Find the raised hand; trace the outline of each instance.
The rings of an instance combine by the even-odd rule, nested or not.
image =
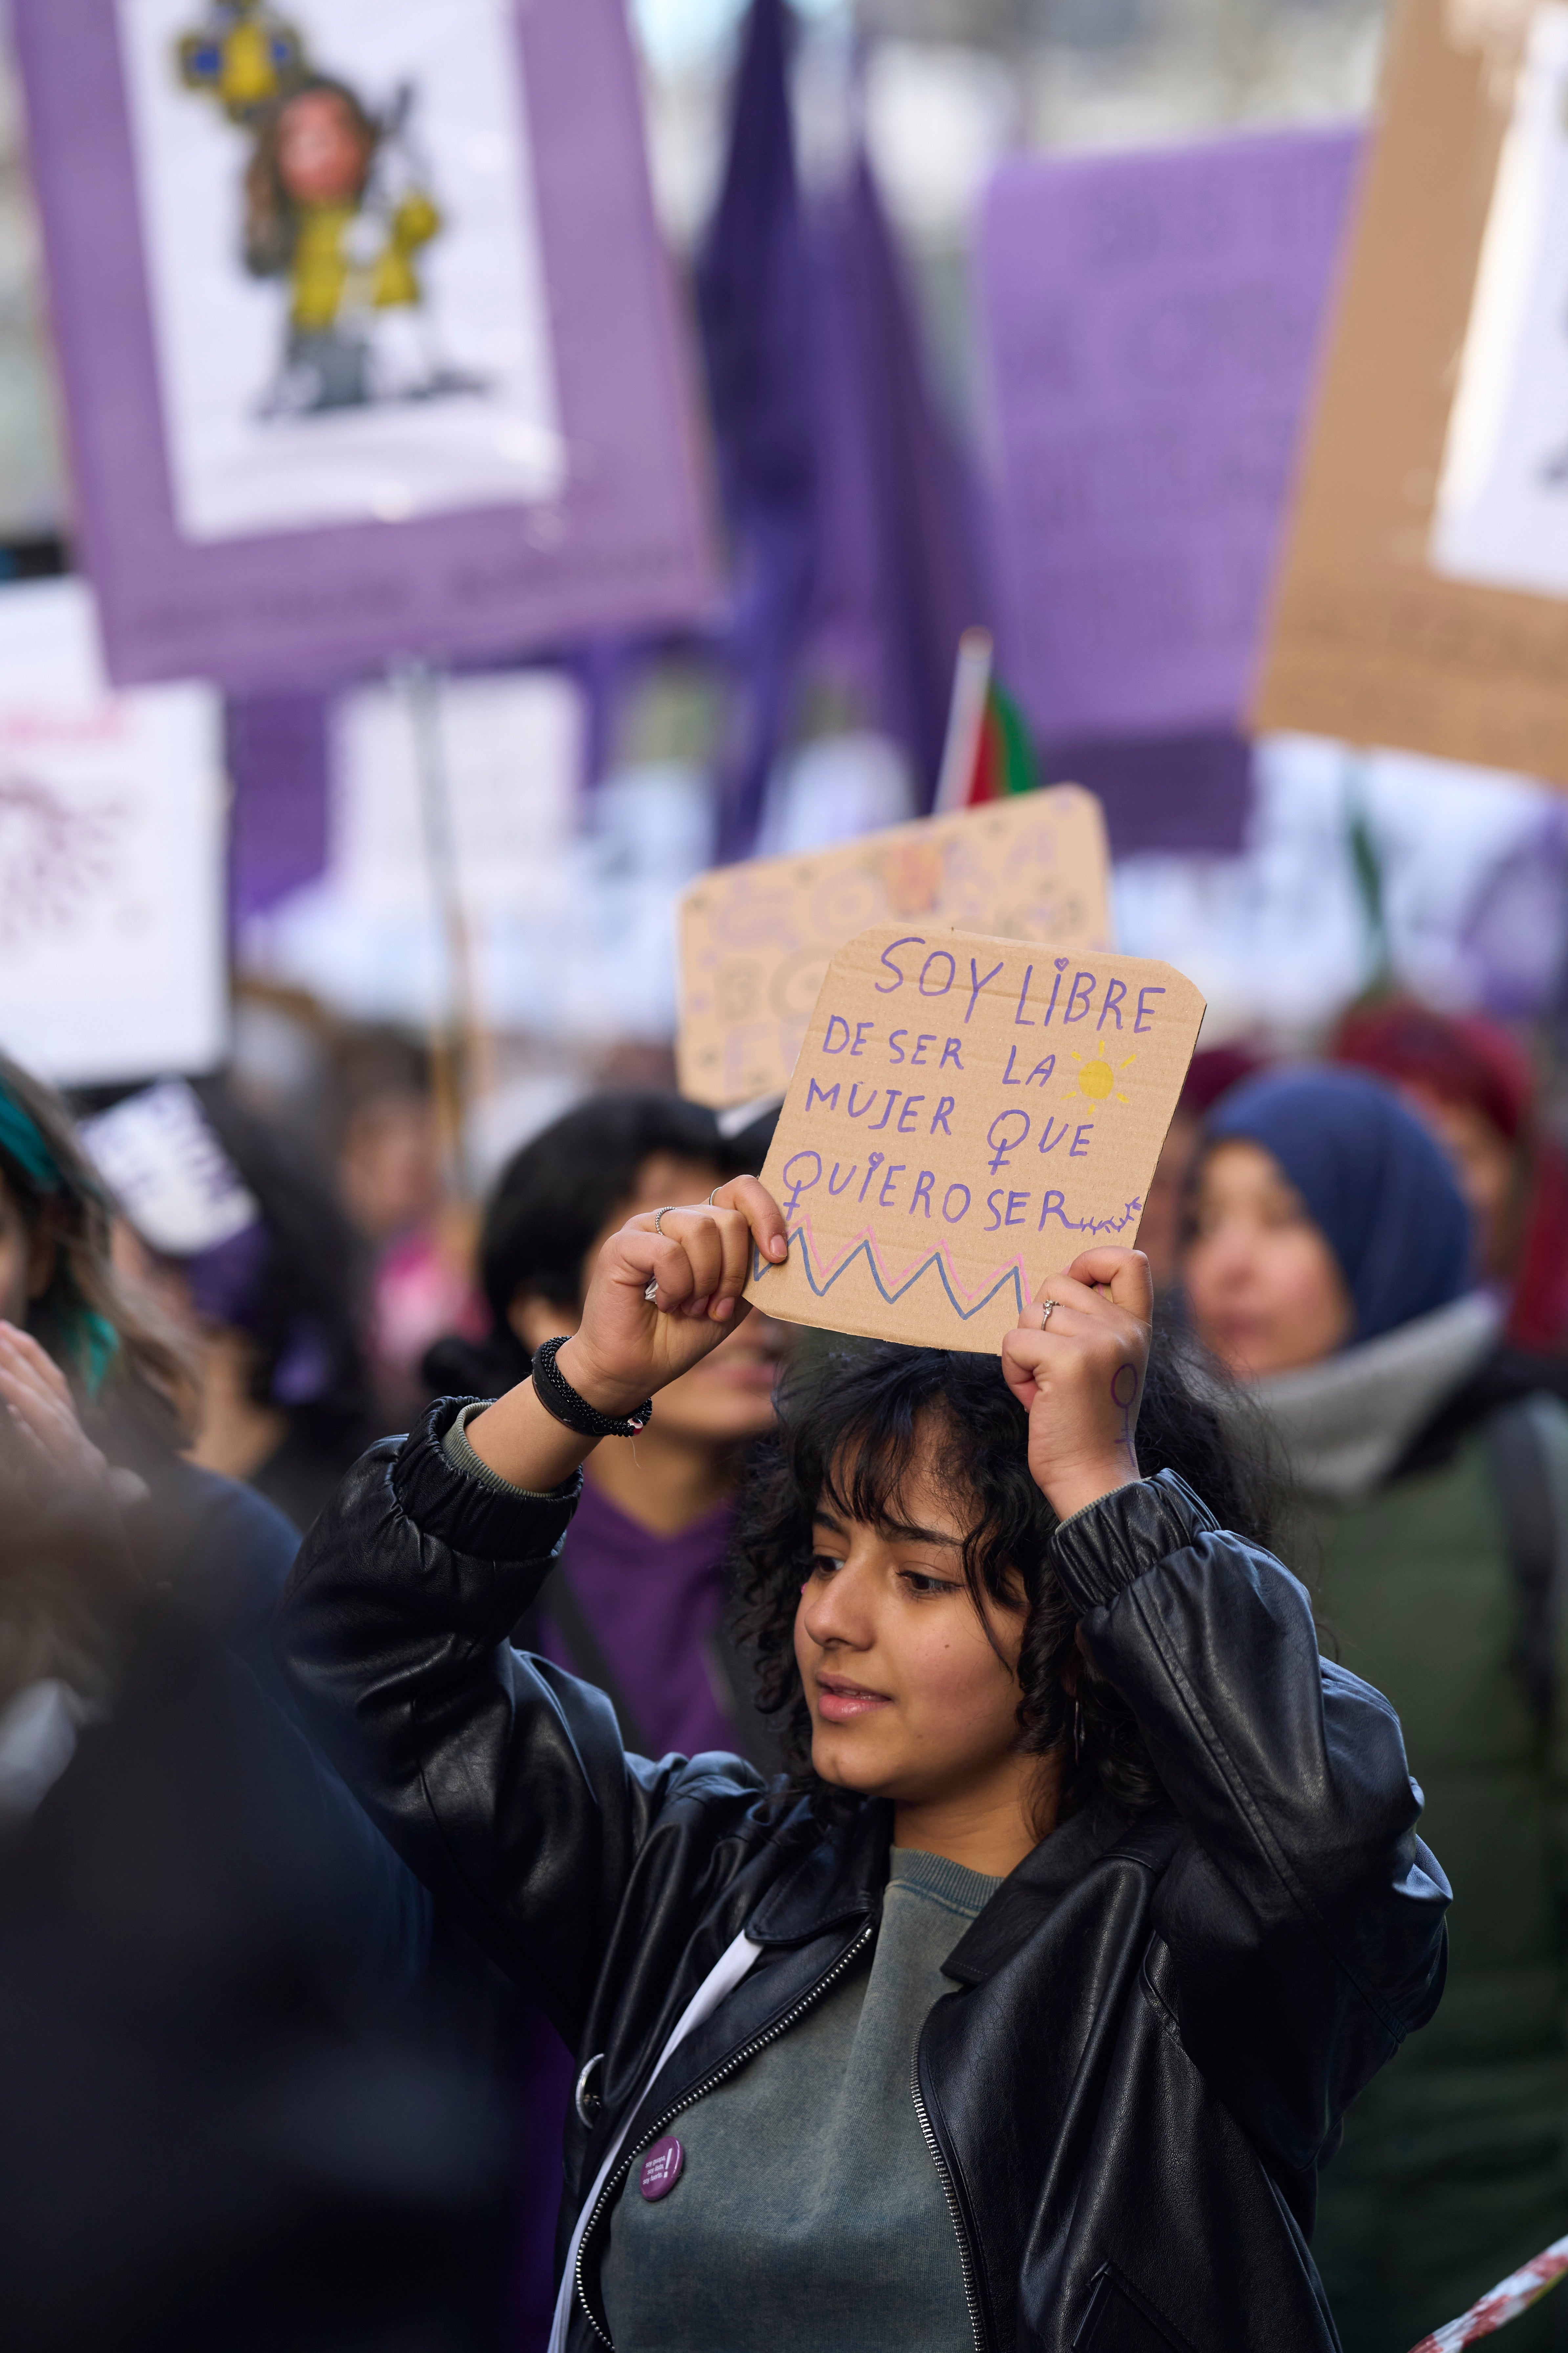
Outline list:
[[[783,1213],[757,1179],[744,1176],[715,1189],[711,1203],[677,1207],[634,1218],[603,1246],[589,1285],[579,1330],[561,1349],[557,1366],[567,1380],[602,1411],[619,1414],[679,1377],[710,1352],[751,1310],[740,1294],[750,1274],[753,1244],[770,1261],[782,1262],[787,1248]]]
[[[590,1282],[579,1329],[561,1348],[555,1361],[561,1377],[599,1412],[622,1419],[709,1354],[751,1311],[740,1294],[750,1274],[753,1247],[773,1263],[782,1262],[788,1248],[783,1212],[757,1179],[743,1176],[716,1188],[711,1201],[636,1217],[604,1243]],[[468,1425],[467,1437],[482,1461],[513,1483],[536,1491],[555,1485],[584,1459],[594,1445],[552,1420],[526,1381]]]
[[[1002,1345],[1004,1377],[1029,1413],[1028,1453],[1031,1473],[1059,1518],[1065,1518],[1104,1494],[1140,1477],[1134,1438],[1152,1334],[1153,1294],[1148,1260],[1138,1250],[1102,1247],[1081,1253],[1065,1271],[1048,1278]]]
[[[80,1502],[92,1495],[112,1496],[107,1460],[82,1430],[68,1381],[55,1362],[28,1333],[0,1319],[0,1401],[17,1437],[27,1485],[38,1501],[67,1494]]]

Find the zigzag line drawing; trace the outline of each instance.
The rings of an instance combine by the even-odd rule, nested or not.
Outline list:
[[[965,1323],[979,1314],[1011,1284],[1019,1314],[1027,1303],[1026,1272],[1019,1261],[1001,1272],[988,1289],[967,1307],[961,1303],[944,1248],[940,1244],[902,1278],[889,1282],[879,1261],[873,1236],[868,1231],[858,1239],[829,1274],[818,1253],[818,1264],[813,1265],[815,1240],[808,1219],[787,1230],[789,1241],[799,1243],[801,1262],[814,1296],[824,1298],[858,1258],[864,1257],[879,1293],[886,1303],[893,1304],[913,1288],[933,1265],[938,1269],[943,1288],[955,1314]],[[1142,1199],[1129,1200],[1120,1217],[1068,1220],[1055,1209],[1050,1213],[1068,1230],[1090,1235],[1121,1232],[1142,1213]],[[752,1248],[752,1280],[777,1270]]]
[[[1143,1205],[1142,1199],[1139,1198],[1127,1202],[1121,1217],[1072,1220],[1064,1217],[1059,1210],[1053,1209],[1048,1212],[1066,1230],[1088,1234],[1121,1233],[1141,1214]]]
[[[803,1226],[789,1230],[789,1240],[799,1243],[802,1264],[814,1296],[824,1297],[858,1257],[864,1257],[879,1292],[886,1303],[893,1304],[914,1286],[932,1265],[937,1267],[950,1304],[960,1320],[970,1321],[1011,1284],[1019,1314],[1026,1303],[1023,1278],[1016,1265],[1005,1271],[987,1293],[968,1308],[960,1303],[942,1249],[933,1250],[906,1278],[890,1288],[882,1274],[870,1236],[863,1237],[831,1272],[819,1280],[813,1262],[809,1233]],[[774,1269],[753,1250],[753,1279]]]

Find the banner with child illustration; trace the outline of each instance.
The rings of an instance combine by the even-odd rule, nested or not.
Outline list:
[[[679,337],[652,215],[627,29],[614,0],[19,0],[18,30],[89,564],[100,596],[110,665],[122,679],[205,672],[227,681],[287,678],[400,654],[509,652],[585,628],[684,618],[701,607],[709,581]]]

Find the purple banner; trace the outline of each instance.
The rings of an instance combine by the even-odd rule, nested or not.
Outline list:
[[[276,12],[267,0],[14,0],[68,420],[81,551],[98,593],[110,670],[120,683],[203,674],[240,688],[307,682],[401,656],[502,658],[595,630],[679,624],[703,615],[715,590],[686,354],[648,188],[635,71],[621,0],[292,0]]]
[[[979,282],[999,470],[995,512],[1003,672],[1046,743],[1228,728],[1238,722],[1259,648],[1274,548],[1361,142],[1359,132],[1339,131],[1233,139],[1205,147],[1009,164],[991,185],[979,236]]]

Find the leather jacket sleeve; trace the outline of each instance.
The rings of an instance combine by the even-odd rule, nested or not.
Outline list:
[[[274,1632],[279,1656],[309,1725],[394,1846],[575,2045],[632,1873],[655,1831],[700,1798],[704,1815],[751,1805],[759,1778],[735,1758],[668,1758],[658,1765],[624,1752],[609,1702],[594,1688],[510,1646],[509,1635],[549,1574],[573,1514],[580,1482],[543,1497],[498,1492],[453,1467],[440,1443],[459,1403],[442,1400],[409,1439],[384,1440],[363,1457],[305,1539]],[[676,1835],[658,1841],[665,1914],[700,1910],[710,1843]]]
[[[1394,1709],[1378,1693],[1320,1655],[1307,1593],[1275,1558],[1220,1528],[1183,1481],[1168,1471],[1113,1493],[1064,1524],[1054,1541],[1054,1566],[1081,1614],[1081,1639],[1091,1664],[1131,1705],[1164,1787],[1190,1836],[1160,1886],[1145,1984],[1172,2017],[1185,2049],[1262,2148],[1291,2170],[1307,2171],[1332,2152],[1342,2110],[1411,2030],[1432,2016],[1443,1985],[1448,1883],[1415,1831],[1421,1805]]]

